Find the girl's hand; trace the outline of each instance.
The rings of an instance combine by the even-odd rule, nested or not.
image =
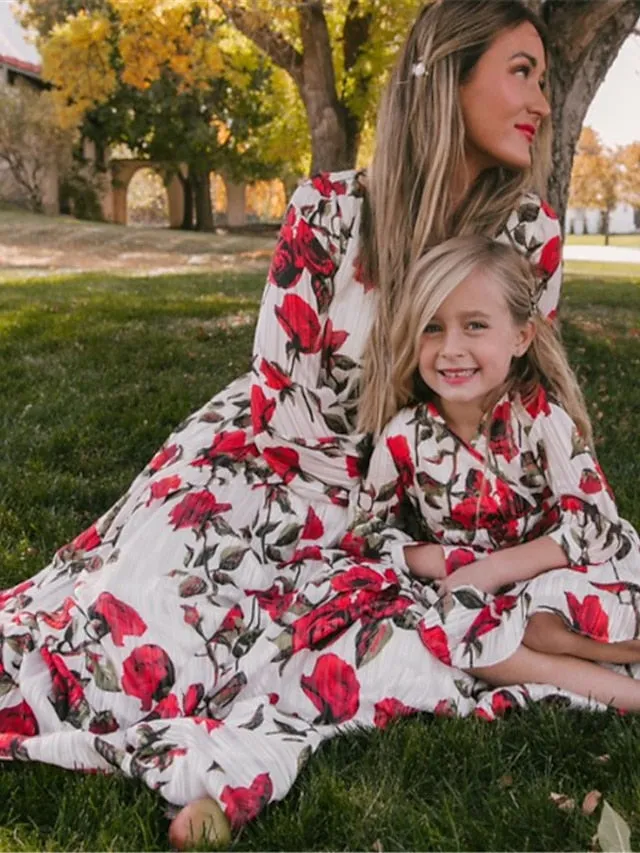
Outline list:
[[[440,545],[428,543],[423,543],[404,547],[405,560],[410,571],[416,577],[428,579],[444,579],[446,576],[446,571],[444,551]]]
[[[489,563],[489,559],[483,560],[461,567],[446,577],[437,580],[436,586],[440,594],[444,595],[461,586],[472,586],[481,591],[492,594],[496,592],[502,584],[492,572]]]

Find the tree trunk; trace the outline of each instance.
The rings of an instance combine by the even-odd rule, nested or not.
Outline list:
[[[178,177],[182,186],[184,201],[183,215],[182,222],[180,226],[180,230],[193,230],[194,225],[193,214],[193,196],[191,182],[189,176],[185,176],[178,170]]]
[[[194,175],[193,184],[195,201],[196,221],[196,230],[201,231],[214,232],[214,227],[213,211],[211,197],[209,176],[209,172],[199,172]]]
[[[604,210],[602,214],[603,223],[604,241],[604,246],[609,246],[610,240],[610,210]]]
[[[542,6],[542,13],[550,32],[550,91],[553,127],[552,169],[547,188],[549,200],[557,212],[563,229],[574,153],[586,113],[596,92],[617,55],[622,43],[634,28],[640,14],[640,0],[547,0]]]
[[[311,134],[312,159],[311,172],[347,169],[354,165],[356,152],[349,150],[346,109],[338,101],[329,32],[321,3],[309,3],[301,7],[299,13],[303,55],[300,78],[296,81],[307,112]]]

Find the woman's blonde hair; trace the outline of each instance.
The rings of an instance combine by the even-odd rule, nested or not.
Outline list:
[[[404,406],[429,398],[431,391],[419,378],[417,370],[420,343],[424,328],[433,318],[444,301],[472,272],[486,275],[499,282],[514,324],[522,328],[529,322],[534,323],[534,335],[527,352],[519,358],[514,358],[506,381],[487,401],[487,411],[505,394],[518,393],[525,401],[533,396],[542,385],[569,414],[588,443],[592,445],[592,429],[582,393],[555,328],[537,310],[537,283],[531,264],[514,248],[478,234],[453,238],[430,250],[411,267],[404,293],[390,331],[391,350],[388,354],[391,379],[389,387],[376,389],[384,399],[387,415],[385,422]]]
[[[517,171],[498,166],[481,173],[458,208],[452,196],[451,176],[465,172],[465,128],[459,97],[459,87],[468,80],[477,62],[499,33],[529,22],[537,29],[546,51],[546,30],[536,15],[516,0],[441,0],[423,8],[411,30],[388,81],[378,115],[375,153],[368,174],[363,213],[361,259],[366,277],[376,285],[378,298],[377,314],[365,352],[359,420],[361,427],[379,426],[383,415],[368,387],[380,387],[389,382],[388,354],[390,325],[404,291],[409,266],[429,248],[457,234],[477,233],[496,236],[527,190],[543,191],[550,164],[550,120],[544,117],[532,146],[532,169]],[[424,63],[424,74],[415,73],[418,63]]]

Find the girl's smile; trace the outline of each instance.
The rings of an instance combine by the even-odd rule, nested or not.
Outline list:
[[[531,339],[532,325],[519,326],[515,324],[505,299],[501,282],[481,270],[474,270],[445,299],[436,313],[425,325],[420,341],[418,367],[421,378],[437,397],[443,415],[451,427],[462,436],[474,434],[482,418],[488,395],[499,388],[508,376],[512,359],[524,354]]]

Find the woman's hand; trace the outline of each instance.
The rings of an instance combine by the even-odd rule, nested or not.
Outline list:
[[[428,543],[423,543],[404,547],[405,560],[410,571],[416,577],[428,579],[442,579],[446,578],[446,571],[444,551],[440,545]]]

